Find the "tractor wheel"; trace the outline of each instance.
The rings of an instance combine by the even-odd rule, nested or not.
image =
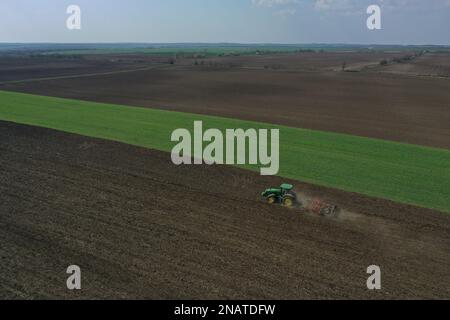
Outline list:
[[[266,202],[269,204],[274,204],[276,201],[276,197],[274,196],[269,196],[268,198],[267,196]]]
[[[295,199],[292,197],[288,196],[283,199],[283,206],[290,208],[294,207],[295,203]]]

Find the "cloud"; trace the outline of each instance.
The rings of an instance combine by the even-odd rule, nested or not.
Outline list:
[[[262,7],[275,8],[278,10],[273,13],[273,15],[281,17],[286,17],[294,15],[297,12],[296,7],[300,2],[299,0],[252,0],[252,2],[253,6]]]
[[[281,6],[294,5],[299,3],[299,0],[252,0],[252,4],[256,6],[263,6],[268,7]]]
[[[313,0],[316,9],[321,10],[330,10],[339,11],[352,10],[366,6],[366,7],[373,4],[377,4],[384,8],[391,9],[405,8],[412,9],[419,9],[421,10],[425,7],[436,6],[450,4],[450,0],[431,0],[425,4],[424,0]]]
[[[315,7],[318,9],[326,10],[331,9],[331,8],[336,6],[339,1],[333,0],[317,0],[315,3]]]
[[[263,7],[275,9],[274,15],[281,16],[289,16],[295,14],[300,4],[312,5],[317,11],[335,13],[342,15],[357,15],[366,13],[365,9],[370,5],[375,4],[380,5],[381,8],[387,10],[406,10],[413,11],[429,9],[446,7],[450,6],[450,0],[430,0],[425,4],[423,0],[251,0],[252,5],[256,7]]]
[[[274,15],[284,17],[286,17],[294,15],[297,11],[296,9],[292,8],[285,8],[287,9],[282,9],[275,12]]]
[[[365,13],[365,10],[360,9],[365,7],[364,0],[314,0],[314,5],[315,9],[319,11],[330,12],[336,12],[340,14],[347,15],[352,15]],[[365,0],[371,4],[377,0],[369,0],[371,1]],[[368,3],[366,7],[370,4]]]

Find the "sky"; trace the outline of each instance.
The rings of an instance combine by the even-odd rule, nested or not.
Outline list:
[[[178,43],[182,42],[213,43],[225,42],[232,43],[288,43],[292,44],[311,43],[384,44],[450,44],[450,0],[69,0],[0,0],[0,42],[59,42],[63,43],[108,42]],[[382,30],[369,30],[365,22],[369,16],[366,12],[367,7],[373,3],[381,7]],[[66,12],[68,5],[78,5],[81,9],[81,30],[68,30],[65,22],[69,16]]]

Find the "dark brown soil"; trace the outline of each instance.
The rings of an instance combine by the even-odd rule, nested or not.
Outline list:
[[[234,66],[236,67],[259,68],[283,70],[283,69],[309,71],[341,71],[344,63],[347,69],[354,70],[359,70],[369,66],[378,65],[383,59],[390,60],[394,58],[399,58],[411,52],[398,52],[394,53],[378,52],[366,53],[368,52],[335,52],[305,52],[296,54],[253,55],[233,57],[220,57],[208,59],[194,59],[199,63],[203,62],[206,66],[211,64],[226,67]]]
[[[165,63],[169,59],[166,57],[160,57],[156,56],[146,57],[133,55],[119,56],[112,55],[104,56],[60,56],[56,57],[50,56],[4,56],[0,55],[0,83],[4,82],[47,78],[87,74],[92,73],[99,73],[141,68],[147,66]]]
[[[276,177],[261,177],[251,172],[229,167],[177,167],[171,164],[168,154],[121,144],[62,133],[45,129],[0,122],[0,298],[142,298],[165,299],[265,298],[279,299],[320,298],[450,298],[450,216],[438,212],[295,182],[299,193],[306,197],[320,196],[345,208],[339,217],[326,218],[262,203],[257,197],[263,189],[282,182]],[[82,291],[74,293],[66,289],[66,268],[74,263],[82,268]],[[382,292],[373,292],[366,289],[367,267],[374,264],[382,268]]]
[[[206,59],[204,65],[193,66],[193,60],[181,60],[174,66],[166,65],[159,69],[85,77],[28,82],[17,84],[0,85],[0,90],[9,90],[70,98],[208,114],[274,123],[297,127],[307,128],[351,134],[450,149],[450,79],[378,72],[385,69],[378,67],[359,72],[340,72],[341,61],[346,60],[349,69],[356,70],[379,61],[384,56],[379,54],[316,53],[310,54],[215,58],[210,60]],[[434,61],[434,55],[417,58],[417,63]],[[447,56],[438,56],[437,65],[445,65]],[[9,70],[1,70],[4,77],[8,79]],[[142,59],[138,56],[130,60],[134,64]],[[88,73],[97,73],[97,68],[93,67]],[[11,77],[16,77],[16,71],[11,71]],[[119,57],[109,58],[115,61]]]

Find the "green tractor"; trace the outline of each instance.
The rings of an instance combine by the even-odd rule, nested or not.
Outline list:
[[[271,188],[267,189],[261,194],[264,200],[269,204],[281,204],[286,207],[292,208],[298,204],[297,197],[296,193],[292,191],[294,187],[290,184],[283,184],[278,188]]]

